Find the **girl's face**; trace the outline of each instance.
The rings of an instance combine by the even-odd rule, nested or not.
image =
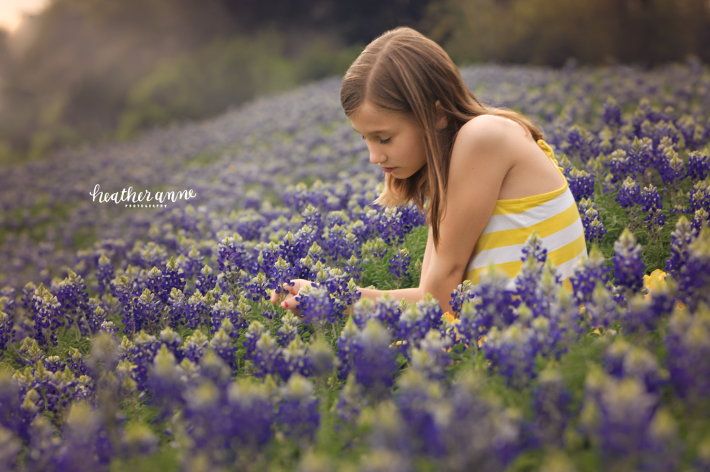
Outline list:
[[[411,176],[421,169],[427,163],[425,144],[422,130],[413,118],[409,116],[375,107],[369,101],[365,101],[350,119],[354,129],[361,134],[367,145],[370,155],[370,162],[379,165],[388,172],[391,168],[392,176],[402,180]]]

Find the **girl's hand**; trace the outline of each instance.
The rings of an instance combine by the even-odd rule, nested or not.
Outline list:
[[[295,299],[301,288],[307,285],[312,285],[312,282],[302,279],[291,279],[290,284],[284,283],[282,287],[287,290],[286,296],[280,304],[281,307],[289,310],[296,316],[301,317],[301,310],[297,309],[298,303]],[[275,290],[272,290],[270,300],[272,304],[280,300],[282,296],[276,294]]]

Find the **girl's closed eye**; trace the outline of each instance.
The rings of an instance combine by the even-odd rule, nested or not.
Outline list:
[[[380,139],[380,144],[386,144],[391,140],[391,136],[390,138],[384,139]],[[366,140],[367,139],[363,136],[365,135],[361,135],[361,139],[364,140]]]

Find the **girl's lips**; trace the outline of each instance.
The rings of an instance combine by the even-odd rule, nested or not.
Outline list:
[[[382,167],[383,171],[387,173],[391,173],[395,168],[392,168]]]

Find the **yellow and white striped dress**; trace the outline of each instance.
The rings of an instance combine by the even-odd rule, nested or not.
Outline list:
[[[464,280],[470,280],[474,288],[480,283],[480,276],[491,261],[508,276],[508,289],[515,289],[514,279],[522,267],[522,247],[534,229],[537,232],[547,250],[547,255],[567,290],[572,291],[569,279],[578,261],[587,253],[583,226],[576,203],[565,178],[565,185],[557,190],[538,195],[515,199],[497,200],[493,213],[477,242],[465,272]],[[536,142],[554,163],[561,175],[564,175],[549,145],[542,140]]]

